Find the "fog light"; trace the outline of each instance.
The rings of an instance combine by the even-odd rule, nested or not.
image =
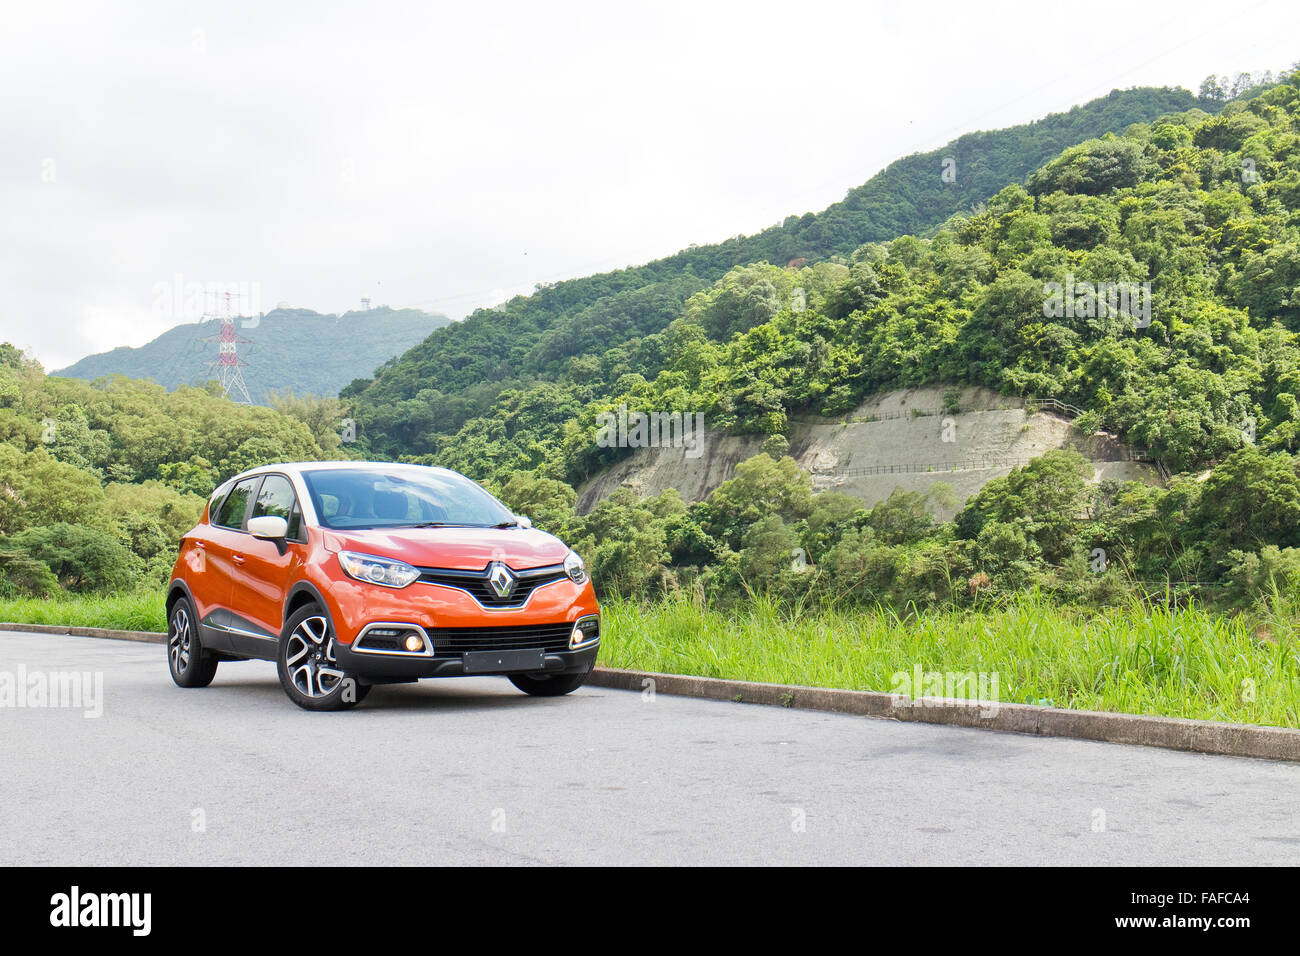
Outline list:
[[[411,634],[405,639],[405,647],[408,652],[417,652],[423,649],[423,642],[419,635]]]
[[[599,638],[599,618],[595,616],[588,616],[576,622],[570,638],[570,650],[595,643]]]

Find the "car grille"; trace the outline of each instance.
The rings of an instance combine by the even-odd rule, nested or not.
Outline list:
[[[550,624],[481,628],[434,628],[427,631],[433,643],[435,657],[447,657],[474,651],[497,651],[540,648],[548,652],[567,651],[574,624],[568,623]]]
[[[483,607],[493,609],[510,609],[524,606],[533,592],[543,586],[568,577],[562,565],[558,565],[513,572],[517,579],[514,589],[508,597],[500,599],[489,583],[490,566],[480,571],[433,568],[420,568],[420,582],[454,588],[467,592]]]

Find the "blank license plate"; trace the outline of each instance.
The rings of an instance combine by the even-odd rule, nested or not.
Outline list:
[[[468,652],[463,655],[463,668],[466,673],[475,673],[535,670],[544,669],[544,653],[542,649],[525,649],[495,652],[485,651]]]

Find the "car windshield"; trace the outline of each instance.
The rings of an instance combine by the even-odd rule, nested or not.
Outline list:
[[[324,527],[338,530],[375,528],[457,526],[486,527],[513,524],[514,515],[481,487],[461,475],[440,468],[395,467],[391,470],[352,468],[324,469],[302,472],[319,520]]]

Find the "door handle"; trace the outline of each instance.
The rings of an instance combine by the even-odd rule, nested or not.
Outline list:
[[[232,559],[235,564],[241,564],[241,565],[245,562],[245,558],[241,555],[237,554],[232,555]]]

